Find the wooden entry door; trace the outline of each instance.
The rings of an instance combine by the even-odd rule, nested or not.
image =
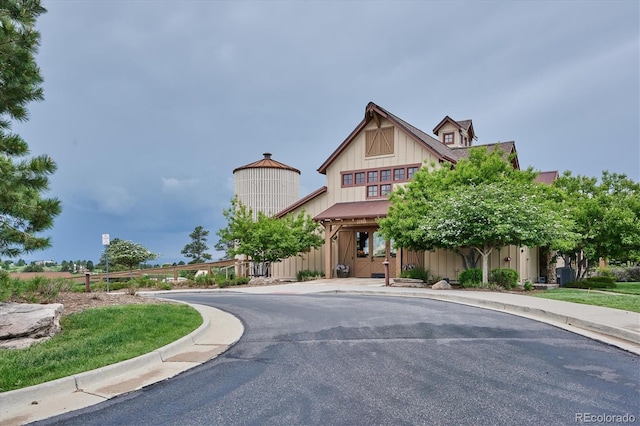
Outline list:
[[[391,249],[391,245],[389,241],[385,241],[377,231],[377,228],[370,228],[366,229],[359,229],[354,231],[355,248],[354,271],[353,277],[369,278],[373,276],[380,277],[384,277],[384,260],[388,258],[389,264],[389,273],[390,277],[395,277],[395,251]]]

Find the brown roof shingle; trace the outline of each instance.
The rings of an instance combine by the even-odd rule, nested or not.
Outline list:
[[[297,169],[279,162],[271,159],[271,153],[263,153],[264,158],[260,160],[253,162],[243,166],[238,167],[233,170],[233,174],[240,170],[248,169],[253,168],[276,168],[280,169],[289,170],[300,174],[300,171]]]
[[[336,203],[313,218],[317,221],[364,218],[377,218],[386,217],[390,202],[386,200]]]

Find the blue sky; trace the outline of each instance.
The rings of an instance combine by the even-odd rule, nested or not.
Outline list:
[[[42,40],[37,60],[44,78],[45,101],[30,105],[30,120],[12,127],[28,141],[33,155],[48,153],[58,164],[49,195],[62,199],[63,211],[50,231],[52,248],[22,256],[26,260],[99,260],[102,234],[135,241],[160,254],[159,262],[189,261],[180,254],[194,228],[199,225],[210,231],[208,244],[215,258],[216,231],[225,225],[222,210],[229,207],[233,194],[233,168],[261,159],[264,152],[271,152],[274,159],[301,170],[301,197],[323,185],[324,177],[315,171],[362,119],[367,102],[372,101],[428,133],[446,114],[457,120],[472,119],[480,143],[515,140],[521,166],[592,176],[608,169],[640,181],[640,3],[636,1],[393,1],[343,1],[321,2],[283,1],[51,1],[42,3],[49,11],[37,21]]]

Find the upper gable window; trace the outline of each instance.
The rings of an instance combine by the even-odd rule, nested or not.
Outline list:
[[[443,136],[443,142],[446,144],[453,144],[454,142],[454,133],[450,132],[452,133],[444,133]]]
[[[365,157],[394,154],[394,127],[386,127],[384,128],[379,128],[365,131]]]

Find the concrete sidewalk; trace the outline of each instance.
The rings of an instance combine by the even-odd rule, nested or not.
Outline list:
[[[214,358],[240,339],[244,330],[240,320],[217,309],[192,304],[204,317],[203,324],[195,331],[182,339],[146,355],[96,370],[15,391],[0,393],[0,425],[20,425],[86,407],[165,379]],[[517,294],[481,291],[439,290],[384,286],[384,279],[327,279],[298,283],[290,283],[278,285],[207,290],[186,290],[179,293],[232,293],[285,295],[300,294],[341,294],[429,298],[505,312],[547,323],[618,347],[636,354],[640,354],[640,313],[571,303]],[[178,292],[145,292],[144,296],[165,295]]]

